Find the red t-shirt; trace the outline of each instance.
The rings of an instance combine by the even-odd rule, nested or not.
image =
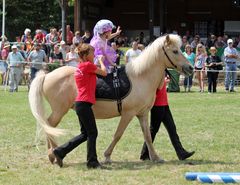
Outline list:
[[[67,31],[67,33],[66,40],[68,45],[71,44],[72,44],[72,42],[74,35],[72,31]]]
[[[162,88],[161,89],[157,89],[155,102],[154,105],[155,106],[167,106],[168,104],[168,100],[166,86],[166,82],[164,82],[164,84]]]
[[[93,104],[94,104],[96,100],[95,96],[96,84],[96,74],[95,72],[97,68],[92,62],[87,61],[79,64],[77,69],[75,73],[75,81],[77,86],[78,94],[75,100],[76,101],[80,101],[89,102]]]
[[[44,38],[44,34],[40,33],[39,33],[35,35],[36,40],[38,43],[42,43]]]
[[[5,60],[7,59],[9,52],[8,50],[4,48],[3,50],[2,48],[1,55],[2,59]]]

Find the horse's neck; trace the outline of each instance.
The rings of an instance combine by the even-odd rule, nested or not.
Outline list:
[[[155,93],[157,89],[158,88],[162,86],[164,81],[165,73],[165,67],[163,63],[160,62],[162,61],[155,61],[157,62],[152,62],[152,64],[150,68],[137,75],[138,76],[133,75],[133,78],[137,79],[141,79],[141,82],[147,85],[149,92],[153,92]]]
[[[162,87],[164,81],[165,73],[165,66],[160,64],[156,62],[157,65],[152,67],[152,69],[147,71],[144,77],[147,79],[149,79],[149,81],[151,84],[152,85],[148,88],[153,88],[150,90],[156,91],[158,87],[159,88]]]

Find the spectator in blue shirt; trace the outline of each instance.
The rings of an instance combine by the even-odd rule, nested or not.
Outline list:
[[[48,62],[48,59],[46,54],[44,50],[41,49],[41,44],[39,43],[34,43],[34,48],[35,48],[29,55],[27,59],[29,63],[30,61],[31,63],[31,82],[35,77],[36,73],[41,69],[43,69],[43,64],[44,62]]]
[[[238,57],[238,52],[233,46],[233,41],[232,39],[228,39],[227,41],[228,47],[227,46],[224,50],[224,54],[226,67],[225,84],[225,90],[227,91],[234,92],[234,88],[236,76],[237,64],[237,59],[239,56]]]
[[[10,92],[17,92],[18,90],[18,85],[20,81],[21,77],[22,69],[22,64],[24,61],[24,59],[20,52],[17,51],[17,47],[18,46],[14,45],[12,47],[12,52],[10,52],[7,58],[7,62],[9,66],[10,70],[9,77]]]

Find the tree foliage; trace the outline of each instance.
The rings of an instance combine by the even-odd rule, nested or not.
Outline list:
[[[34,35],[34,31],[39,28],[46,30],[49,30],[50,27],[54,27],[59,28],[61,27],[61,8],[59,5],[59,0],[24,0],[6,0],[6,6],[5,29],[5,35],[10,39],[8,40],[12,40],[16,37],[14,36],[19,36],[23,34],[25,28],[30,28]],[[1,0],[0,5],[2,8],[2,2]]]

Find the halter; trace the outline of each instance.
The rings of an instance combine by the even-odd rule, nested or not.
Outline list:
[[[173,66],[177,69],[177,67],[172,61],[167,54],[163,45],[162,48],[164,52],[164,53],[171,64]],[[166,67],[165,71],[169,76],[175,83],[178,83],[176,79],[167,69]]]
[[[177,67],[172,61],[169,57],[165,50],[164,46],[162,46],[162,48],[164,52],[164,53],[171,64],[173,66],[177,69]]]

